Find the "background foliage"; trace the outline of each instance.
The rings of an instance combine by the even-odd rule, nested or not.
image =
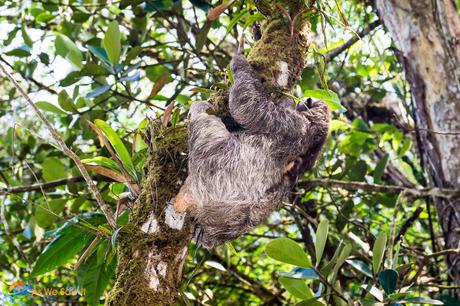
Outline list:
[[[391,42],[370,5],[365,1],[318,1],[311,22],[314,44],[308,66],[293,93],[300,98],[326,86],[339,96],[345,111],[335,110],[329,138],[321,160],[312,172],[303,177],[287,202],[261,226],[233,243],[208,252],[193,246],[189,256],[182,291],[184,305],[227,305],[295,304],[304,300],[303,305],[343,305],[345,299],[371,304],[381,299],[403,304],[433,304],[458,305],[459,301],[448,297],[455,286],[450,282],[443,257],[436,253],[442,249],[442,239],[430,198],[399,194],[390,188],[378,193],[373,184],[417,188],[426,185],[425,173],[419,162],[413,124],[411,99]],[[142,136],[147,126],[146,117],[157,118],[174,102],[171,117],[172,124],[181,124],[191,101],[205,99],[217,89],[228,86],[227,67],[239,34],[245,33],[248,49],[253,42],[251,29],[262,17],[252,2],[239,0],[212,21],[206,15],[221,2],[161,0],[83,1],[0,1],[0,62],[11,71],[64,139],[67,145],[83,159],[107,202],[115,209],[125,207],[127,191],[140,182],[147,146]],[[105,289],[109,290],[116,266],[116,233],[111,232],[73,162],[57,149],[41,123],[9,81],[3,75],[0,79],[0,186],[1,190],[0,261],[1,301],[17,303],[88,303],[94,306],[103,301]],[[85,295],[36,296],[18,289],[29,288],[86,288]],[[119,224],[125,223],[129,208],[119,218]],[[363,182],[359,189],[348,182]],[[343,182],[340,189],[332,180]],[[361,33],[362,40],[357,40],[355,32]],[[19,280],[23,286],[10,286]]]

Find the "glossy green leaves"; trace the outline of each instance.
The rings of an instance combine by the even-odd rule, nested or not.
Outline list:
[[[322,220],[319,224],[316,233],[315,251],[316,259],[316,266],[318,266],[321,260],[326,243],[329,229],[329,221],[327,220]]]
[[[386,234],[382,231],[378,236],[374,244],[373,251],[372,264],[373,262],[373,272],[376,276],[378,272],[383,258],[386,246],[387,238]]]
[[[81,52],[76,45],[70,38],[65,35],[61,34],[57,34],[55,40],[55,47],[56,53],[67,60],[71,63],[78,69],[82,69],[82,64],[83,56]]]
[[[347,110],[341,105],[338,95],[334,92],[330,90],[318,89],[315,89],[311,90],[305,90],[304,93],[304,97],[313,98],[321,100],[327,103],[331,110],[337,110],[342,112]]]
[[[133,177],[136,177],[134,166],[132,161],[131,156],[123,143],[121,139],[118,135],[112,128],[109,124],[102,120],[95,120],[95,124],[105,135],[115,151],[118,157],[122,163]]]
[[[292,240],[288,238],[278,238],[271,241],[266,247],[265,251],[268,256],[278,261],[301,267],[308,268],[312,266],[310,259],[308,256],[297,243]]]
[[[112,21],[109,25],[104,37],[102,44],[106,52],[111,64],[115,65],[119,62],[121,51],[121,36],[118,23],[116,21]]]

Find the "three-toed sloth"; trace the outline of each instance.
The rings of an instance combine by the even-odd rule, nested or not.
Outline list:
[[[285,98],[281,101],[272,101],[265,87],[250,64],[242,54],[235,54],[230,65],[234,74],[234,83],[230,90],[229,99],[229,111],[234,120],[243,127],[240,131],[230,132],[219,117],[206,113],[212,106],[205,102],[195,102],[190,109],[188,177],[175,199],[174,208],[180,212],[187,211],[194,219],[199,227],[198,242],[206,248],[210,248],[236,238],[246,233],[263,221],[271,212],[277,208],[299,175],[312,168],[327,138],[330,119],[330,110],[324,102],[309,100],[306,107],[296,107],[292,100]]]

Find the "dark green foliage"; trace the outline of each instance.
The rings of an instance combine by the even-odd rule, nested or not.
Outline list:
[[[132,237],[126,237],[126,223],[131,211],[130,192],[139,187],[146,176],[146,151],[151,150],[153,156],[162,150],[148,137],[157,137],[165,131],[181,131],[169,138],[182,165],[176,165],[158,181],[163,184],[185,174],[173,172],[185,165],[185,156],[176,151],[185,149],[184,125],[190,101],[212,98],[222,104],[226,97],[222,93],[232,84],[232,74],[227,67],[239,35],[244,32],[246,50],[254,45],[251,35],[252,27],[264,19],[252,1],[237,1],[213,22],[206,20],[206,13],[223,1],[128,0],[116,1],[0,1],[0,64],[8,68],[69,146],[84,161],[105,200],[114,211],[122,210],[117,231],[110,228],[74,164],[57,149],[42,124],[9,81],[0,75],[0,301],[11,296],[9,286],[15,281],[32,282],[35,287],[62,288],[79,286],[86,289],[86,295],[49,297],[49,303],[87,303],[94,306],[104,302],[106,290],[112,289],[117,258],[113,248],[142,236],[135,232]],[[334,110],[329,139],[314,170],[303,177],[284,205],[262,225],[234,242],[208,252],[192,244],[183,277],[180,302],[184,304],[229,305],[341,305],[346,302],[409,304],[457,305],[443,256],[425,256],[443,249],[437,235],[440,231],[430,198],[402,196],[397,207],[398,193],[369,188],[374,185],[423,188],[428,177],[421,165],[414,129],[409,89],[397,60],[390,38],[381,26],[335,57],[330,51],[341,46],[377,18],[372,9],[361,1],[315,1],[315,9],[303,13],[309,21],[313,37],[306,68],[296,67],[300,79],[291,94],[298,103],[309,97],[325,99]],[[35,294],[13,297],[26,305],[43,304],[43,299]],[[395,234],[404,226],[402,241],[390,241],[391,225],[395,216]],[[156,122],[163,120],[164,129],[150,130],[147,117]],[[275,51],[293,45],[275,40],[270,41]],[[254,57],[256,63],[276,69],[275,62]],[[153,205],[157,192],[144,192],[143,196]],[[417,219],[405,224],[419,206],[423,209]],[[123,253],[123,264],[128,265],[134,254]],[[168,190],[159,194],[168,201],[173,197]],[[165,108],[174,102],[175,106],[164,119]],[[138,240],[138,247],[148,248],[148,241]],[[366,188],[353,187],[349,182],[365,184]],[[288,22],[285,15],[274,26]],[[309,181],[323,180],[311,187]],[[337,179],[342,185],[328,184]],[[145,207],[138,214],[149,214]],[[393,254],[391,266],[388,254]]]

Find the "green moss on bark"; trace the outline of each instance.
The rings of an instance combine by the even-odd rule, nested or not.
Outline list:
[[[177,193],[186,175],[186,168],[187,164],[184,152],[186,152],[186,126],[173,129],[156,130],[161,134],[154,139],[155,151],[151,152],[147,163],[146,176],[143,181],[141,193],[134,204],[130,222],[120,232],[118,240],[118,261],[116,282],[105,305],[128,305],[132,306],[141,305],[173,305],[177,296],[177,291],[181,277],[182,259],[177,257],[187,246],[191,238],[191,230],[189,222],[185,223],[182,230],[171,229],[168,225],[164,224],[164,212],[169,202]],[[158,270],[153,270],[157,277],[159,282],[156,288],[150,284],[151,280],[146,272],[155,267],[161,262],[167,267],[164,276]],[[152,212],[157,223],[158,229],[152,233],[147,233],[141,230],[142,225],[152,219]]]
[[[248,60],[255,69],[269,90],[273,92],[280,90],[290,90],[294,84],[298,81],[305,66],[308,49],[310,42],[310,30],[308,20],[297,19],[293,34],[291,36],[291,31],[290,24],[284,16],[274,18],[268,19],[262,26],[262,36],[260,40],[256,42],[248,56]],[[278,81],[283,72],[281,68],[280,62],[285,62],[288,69],[287,78],[287,82],[282,86]]]
[[[143,182],[141,192],[134,204],[130,222],[120,232],[118,240],[118,261],[116,282],[105,305],[137,306],[156,305],[174,305],[178,295],[184,259],[191,236],[191,226],[187,219],[182,230],[175,230],[164,224],[164,213],[169,201],[175,197],[186,177],[187,164],[186,155],[187,149],[186,126],[173,129],[163,129],[158,125],[155,130],[157,134],[152,141],[154,148],[146,164],[146,176]],[[271,9],[272,1],[267,0],[258,2],[259,9],[268,17],[262,26],[262,37],[254,46],[247,58],[263,80],[268,89],[272,94],[281,96],[280,90],[290,90],[302,73],[310,41],[309,34],[310,30],[308,21],[297,17],[293,33],[288,18],[276,10]],[[228,92],[222,91],[213,95],[209,100],[215,107],[213,113],[222,117],[228,116]],[[280,1],[287,9],[292,17],[304,9],[303,1],[293,0]],[[142,231],[142,226],[151,219],[152,213],[156,220],[158,229],[150,233]],[[280,86],[279,76],[284,77],[285,84]],[[150,269],[156,278],[148,277]],[[164,269],[159,268],[164,263],[168,269]],[[159,282],[155,285],[151,283],[153,279]],[[264,8],[262,3],[269,4]]]

